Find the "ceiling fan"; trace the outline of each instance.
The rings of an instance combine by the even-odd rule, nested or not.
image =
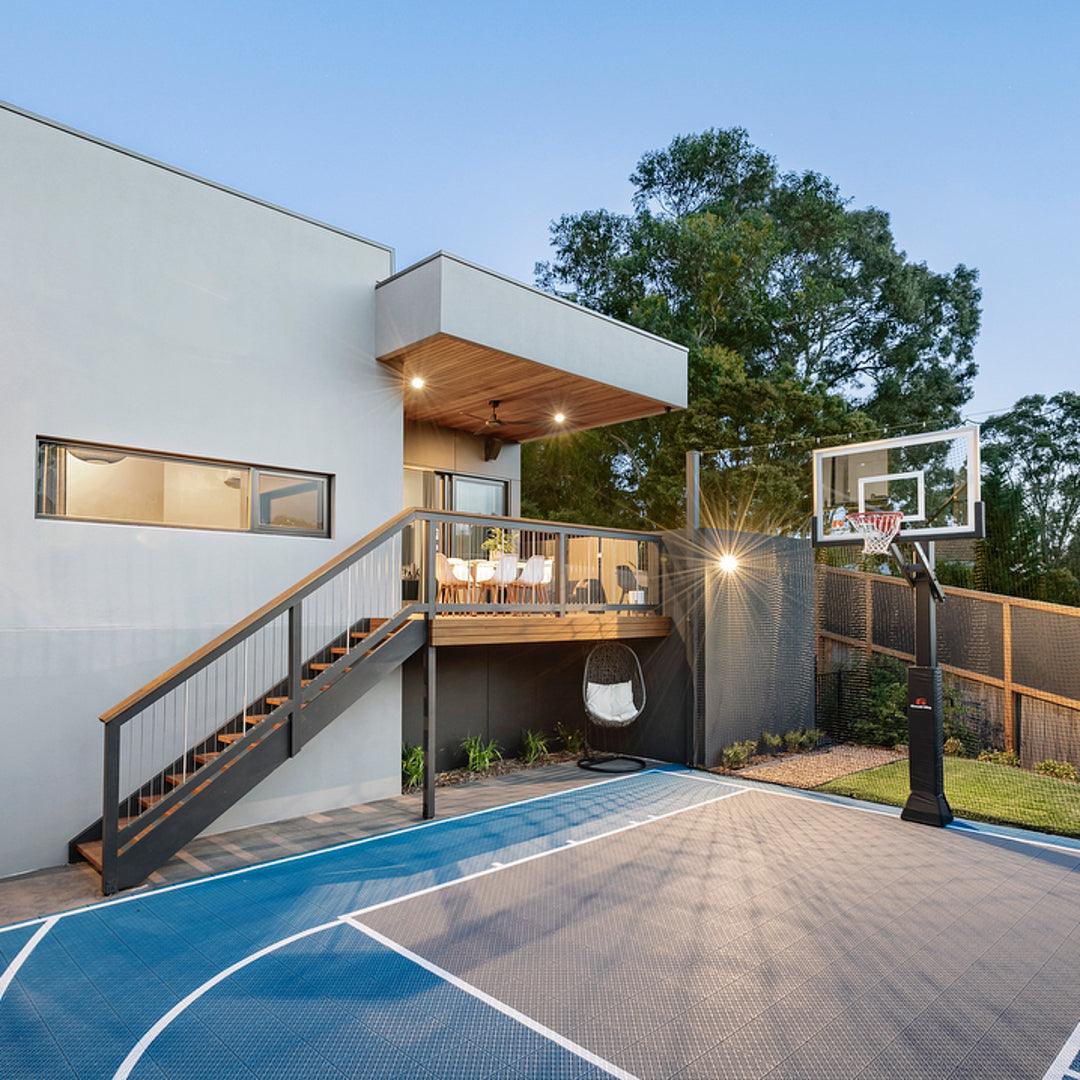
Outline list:
[[[486,436],[498,435],[505,428],[524,425],[532,425],[549,422],[538,418],[506,419],[498,415],[498,410],[501,403],[501,399],[492,399],[488,403],[491,408],[490,414],[483,416],[467,412],[463,414],[480,422],[480,428],[473,433],[477,435]]]

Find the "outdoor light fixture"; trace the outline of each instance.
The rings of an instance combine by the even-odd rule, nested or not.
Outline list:
[[[566,418],[565,414],[560,411],[554,414],[553,419],[556,424],[563,424]]]
[[[413,389],[420,390],[425,386],[425,380],[420,376],[415,376],[410,379],[410,384]]]
[[[721,555],[718,561],[719,569],[726,574],[732,574],[738,569],[739,561],[735,555],[730,553],[726,553]]]

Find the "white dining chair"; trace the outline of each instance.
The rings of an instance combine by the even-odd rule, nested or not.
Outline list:
[[[531,601],[535,604],[543,581],[545,559],[543,555],[536,554],[529,557],[526,561],[519,576],[511,587],[511,592],[516,601],[526,593],[530,594]]]
[[[436,552],[436,562],[437,602],[443,602],[454,603],[459,602],[461,597],[467,593],[469,583],[466,567],[464,576],[461,572],[462,567],[461,560],[448,559],[442,552]]]
[[[516,553],[500,553],[494,561],[494,572],[489,584],[489,589],[495,594],[495,602],[505,602],[508,592],[518,579],[518,557]]]

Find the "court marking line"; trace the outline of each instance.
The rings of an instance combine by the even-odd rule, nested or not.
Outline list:
[[[514,867],[520,864],[568,850],[566,846],[561,845],[526,857],[479,871],[387,901],[339,916],[336,920],[296,933],[264,947],[224,969],[193,990],[158,1019],[139,1040],[125,1058],[112,1080],[126,1080],[146,1050],[161,1033],[192,1004],[212,988],[236,972],[267,955],[300,939],[332,928],[363,914],[448,887]],[[709,805],[744,793],[749,789],[735,788],[722,795],[659,815],[652,820],[657,821]],[[637,822],[616,828],[578,842],[578,846],[646,825],[652,822]],[[637,1080],[629,1073],[615,1073],[629,1080]]]
[[[218,984],[238,971],[264,957],[296,941],[339,926],[340,920],[335,920],[296,933],[262,948],[222,970],[188,994],[156,1021],[132,1048],[114,1074],[113,1080],[126,1080],[149,1047],[166,1028],[193,1003]]]
[[[58,917],[52,916],[44,921],[37,930],[24,944],[20,950],[7,966],[0,978],[0,1001],[2,1001],[8,988],[18,972],[30,955],[56,922]]]
[[[619,1080],[638,1080],[634,1075],[514,1008],[380,933],[350,915],[346,915],[340,920],[356,930],[441,979],[536,1033]]]
[[[677,777],[681,775],[675,768],[651,767],[635,773],[630,773],[559,790],[450,817],[425,821],[399,829],[275,859],[196,878],[153,889],[141,888],[128,894],[51,914],[32,918],[0,927],[0,933],[21,929],[46,922],[170,892],[269,868],[300,860],[329,854],[436,826],[441,826],[494,812],[597,788],[611,783],[633,779],[652,774]]]
[[[1080,1025],[1079,1023],[1067,1039],[1056,1057],[1041,1080],[1069,1080],[1074,1072],[1080,1073]]]
[[[434,884],[404,895],[388,899],[348,913],[339,918],[354,918],[457,885],[557,854],[577,849],[588,844],[639,828],[731,798],[748,793],[752,789],[723,784],[729,789],[725,794],[657,815],[646,821],[634,821],[586,838],[572,841],[507,862],[485,868],[447,881]]]
[[[737,778],[713,778],[688,770],[684,772],[673,771],[668,774],[709,784],[728,784],[744,790],[782,798],[796,799],[822,806],[877,815],[901,821],[900,807],[876,809],[871,807],[849,804],[818,796],[811,792],[782,791]],[[964,835],[988,837],[1047,849],[1080,857],[1080,849],[1051,841],[1043,841],[999,831],[990,824],[961,818],[943,827],[950,832]]]

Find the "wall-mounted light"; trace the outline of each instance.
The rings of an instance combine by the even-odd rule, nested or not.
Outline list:
[[[560,411],[554,414],[553,419],[556,424],[560,424],[564,423],[566,419],[565,414]]]
[[[721,555],[718,561],[719,569],[726,574],[732,574],[739,568],[739,560],[734,554],[728,553]]]
[[[425,381],[423,377],[419,376],[415,376],[410,379],[410,385],[413,389],[418,390],[423,389],[425,385]]]

